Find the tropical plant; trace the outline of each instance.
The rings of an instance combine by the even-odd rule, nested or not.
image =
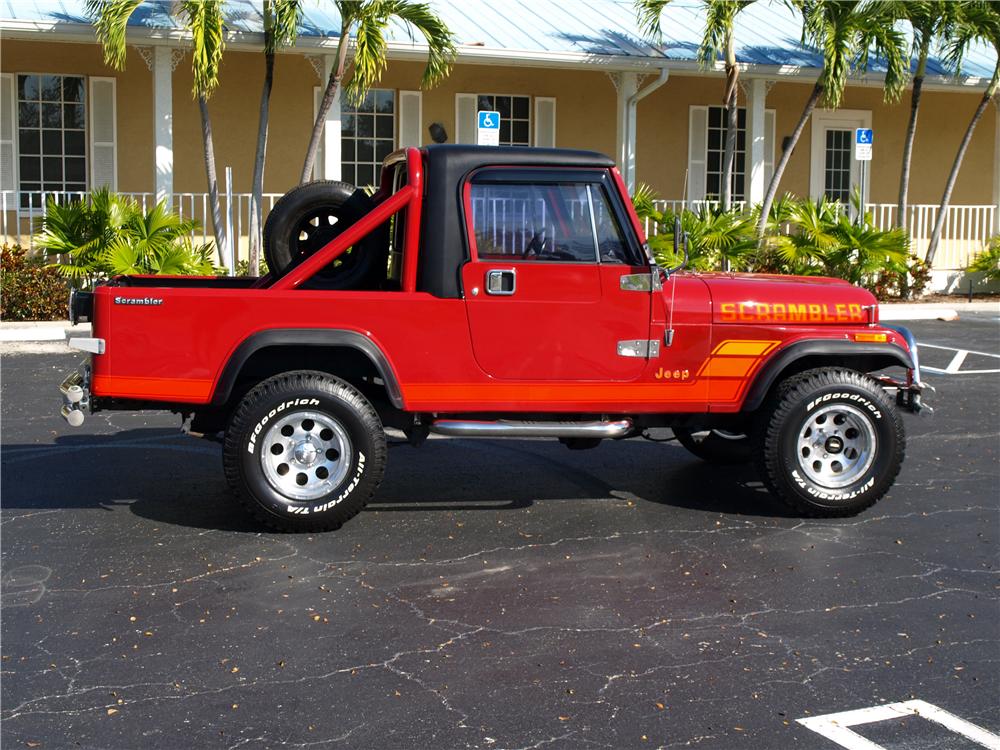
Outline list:
[[[967,270],[982,273],[985,281],[1000,281],[1000,234],[993,237],[987,249],[978,254]]]
[[[802,43],[816,49],[822,56],[822,66],[817,80],[792,133],[785,143],[764,198],[758,220],[757,235],[763,238],[771,206],[792,153],[811,115],[819,103],[833,110],[840,106],[848,77],[852,72],[867,72],[872,52],[885,67],[884,99],[891,102],[899,98],[905,86],[909,69],[909,63],[904,36],[894,23],[895,19],[888,5],[867,3],[863,0],[789,0],[801,11],[803,19]]]
[[[66,280],[56,270],[47,265],[42,258],[29,256],[21,246],[4,244],[0,249],[0,319],[7,321],[42,320],[58,320],[66,317],[68,292]]]
[[[190,236],[198,229],[195,221],[182,219],[162,202],[147,210],[133,199],[101,189],[92,193],[88,199],[59,203],[50,198],[34,239],[35,245],[54,261],[51,265],[75,286],[89,287],[102,278],[120,274],[213,274],[212,245],[194,245]]]
[[[273,86],[276,51],[279,47],[293,45],[297,36],[302,10],[300,0],[263,0],[263,16],[265,75],[262,89],[251,191],[249,226],[249,266],[251,275],[258,275],[262,245],[263,180],[268,134],[270,97]]]
[[[905,229],[907,220],[908,192],[913,147],[923,84],[932,47],[939,46],[945,38],[953,18],[953,12],[958,4],[952,0],[886,0],[890,6],[887,10],[898,18],[906,20],[912,28],[913,36],[910,57],[917,59],[913,73],[909,120],[904,142],[897,209],[897,226]]]
[[[957,10],[947,43],[946,61],[953,66],[957,76],[961,74],[964,55],[974,44],[984,44],[990,47],[996,59],[992,77],[984,92],[961,141],[944,189],[939,209],[930,238],[925,260],[932,266],[947,217],[952,193],[966,152],[976,127],[984,112],[997,95],[1000,84],[1000,8],[993,2],[981,0],[976,2],[964,2]]]
[[[327,113],[347,73],[352,74],[346,90],[350,101],[360,104],[371,87],[379,81],[386,66],[387,42],[385,36],[386,30],[393,19],[401,21],[412,33],[414,29],[422,35],[428,46],[427,61],[421,80],[421,88],[428,88],[438,83],[448,75],[456,50],[453,34],[444,22],[427,3],[408,0],[334,0],[341,18],[341,26],[334,67],[330,73],[318,111],[304,160],[300,182],[305,183],[311,179],[315,160]],[[348,63],[348,49],[352,32],[354,36],[354,58]]]
[[[719,199],[722,208],[727,211],[731,206],[735,157],[738,131],[738,83],[739,71],[735,51],[735,26],[736,16],[755,0],[702,0],[707,18],[697,56],[702,68],[712,68],[721,57],[725,65],[726,81],[722,102],[726,110],[725,138]],[[671,0],[635,0],[636,11],[640,26],[644,33],[658,43],[662,40],[661,18],[663,11]]]
[[[219,198],[213,135],[207,101],[218,86],[221,61],[224,49],[223,0],[181,0],[171,5],[180,22],[191,36],[190,49],[192,54],[193,94],[198,102],[202,128],[202,139],[215,242],[220,251],[223,265],[228,265],[226,237]],[[127,46],[127,26],[132,15],[142,3],[142,0],[86,0],[86,13],[92,20],[98,39],[102,46],[105,63],[118,70],[125,69]]]

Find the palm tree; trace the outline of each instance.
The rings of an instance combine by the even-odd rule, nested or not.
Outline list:
[[[997,59],[991,79],[974,113],[959,147],[945,186],[940,206],[931,235],[925,260],[928,265],[932,265],[943,230],[954,186],[966,152],[976,127],[986,109],[995,97],[1000,86],[1000,8],[988,0],[965,3],[959,8],[948,36],[946,60],[956,70],[956,75],[960,75],[965,52],[975,43],[991,46]]]
[[[703,67],[712,68],[721,56],[725,63],[726,83],[723,99],[727,112],[722,175],[720,187],[720,204],[727,212],[731,206],[733,171],[738,132],[738,84],[739,68],[736,61],[734,28],[736,16],[755,0],[702,0],[707,15],[703,38],[698,50],[698,59]],[[646,35],[658,42],[662,40],[661,18],[662,12],[670,0],[636,0],[636,10],[640,26]]]
[[[385,36],[386,29],[393,18],[400,20],[411,30],[416,29],[424,38],[428,46],[428,58],[421,82],[423,89],[435,85],[448,75],[456,50],[453,34],[442,19],[426,3],[409,0],[334,0],[342,20],[336,57],[337,62],[329,77],[319,109],[306,153],[300,179],[303,183],[310,180],[327,113],[348,70],[353,73],[346,90],[352,102],[360,103],[371,86],[379,80],[386,66],[387,43]],[[347,58],[350,35],[354,32],[354,58],[349,64]]]
[[[198,101],[201,118],[204,155],[215,239],[223,264],[227,264],[227,246],[219,199],[212,130],[207,101],[217,87],[224,45],[224,28],[221,0],[182,0],[173,7],[191,36],[190,44],[192,55],[193,95]],[[91,18],[103,50],[105,63],[118,70],[125,68],[127,45],[126,31],[130,17],[141,4],[141,0],[86,0],[86,13]]]
[[[254,167],[251,190],[249,238],[249,255],[250,275],[257,275],[259,271],[262,234],[263,179],[268,132],[269,102],[273,85],[276,48],[293,44],[297,36],[302,10],[300,0],[264,0],[263,7],[265,74],[261,97]]]
[[[891,0],[895,14],[909,23],[913,31],[911,58],[916,56],[916,66],[913,76],[911,99],[911,109],[904,143],[897,210],[897,227],[906,229],[907,219],[907,200],[912,154],[922,89],[931,48],[943,39],[943,35],[950,22],[952,11],[956,4],[947,0]]]
[[[803,15],[802,44],[811,46],[822,55],[823,61],[816,84],[790,137],[785,144],[764,198],[757,226],[758,237],[763,237],[771,206],[792,153],[813,111],[821,101],[826,108],[835,109],[841,104],[848,76],[853,72],[865,72],[868,68],[871,51],[886,66],[884,96],[887,102],[898,100],[905,86],[909,69],[904,36],[894,24],[895,18],[886,6],[857,0],[791,0]]]

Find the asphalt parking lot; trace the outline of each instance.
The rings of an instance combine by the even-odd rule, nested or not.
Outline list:
[[[11,748],[548,748],[838,748],[799,719],[920,700],[994,733],[1000,733],[1000,608],[997,597],[1000,520],[1000,358],[1000,322],[995,314],[970,314],[957,323],[913,322],[923,357],[936,388],[934,417],[907,417],[909,452],[898,482],[886,500],[855,519],[797,520],[769,500],[750,468],[715,470],[673,445],[631,440],[573,453],[555,442],[437,439],[417,450],[394,446],[378,500],[339,532],[310,537],[261,533],[240,514],[227,493],[217,445],[180,435],[172,414],[100,413],[73,431],[58,418],[56,384],[78,357],[56,353],[4,356],[2,390],[2,744]],[[983,747],[923,711],[897,718],[857,715],[856,734],[887,750]]]

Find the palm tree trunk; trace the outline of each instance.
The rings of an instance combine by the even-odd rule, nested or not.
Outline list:
[[[966,152],[974,131],[978,123],[993,97],[995,92],[991,86],[983,96],[976,110],[961,142],[944,190],[939,210],[928,246],[925,260],[928,266],[932,266],[943,230],[954,186]]]
[[[738,119],[738,82],[739,69],[735,62],[734,40],[731,34],[727,40],[726,65],[727,80],[724,101],[727,117],[720,192],[720,205],[725,212],[731,209],[733,186],[733,170],[737,141]]]
[[[275,57],[273,50],[265,52],[265,77],[261,97],[250,209],[249,268],[249,276],[259,276],[261,246],[262,242],[262,205],[263,181],[269,122],[269,102],[273,84]],[[265,39],[265,49],[271,48]]]
[[[775,198],[781,178],[804,128],[821,97],[823,93],[822,85],[817,81],[804,108],[801,116],[786,145],[776,166],[762,204],[757,230],[757,238],[763,238],[766,229],[769,212]]]
[[[317,115],[307,149],[300,178],[300,183],[305,183],[311,180],[318,146],[323,133],[326,115],[330,108],[339,87],[346,66],[347,42],[350,27],[346,19],[341,30],[340,40],[338,44],[337,63],[336,67],[331,71]]]
[[[929,50],[921,49],[921,54],[916,73],[914,77],[911,98],[911,110],[904,145],[897,212],[896,227],[905,229],[907,224],[907,200],[913,145],[917,123],[919,106]]]
[[[201,117],[205,165],[215,241],[222,265],[228,265],[228,255],[226,245],[226,238],[219,199],[213,136],[209,114],[207,100],[204,95],[199,94],[198,100]]]

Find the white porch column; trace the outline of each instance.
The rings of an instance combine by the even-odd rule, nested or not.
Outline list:
[[[323,135],[323,174],[325,180],[342,180],[341,141],[341,111],[342,87],[340,87],[329,109],[326,114]],[[320,85],[325,88],[331,74],[337,63],[336,55],[323,55],[323,77]]]
[[[169,208],[172,202],[174,165],[172,123],[172,74],[174,65],[171,48],[164,46],[155,46],[152,51],[152,66],[154,114],[155,173],[154,180],[155,198],[157,202],[165,200]]]
[[[994,144],[993,187],[993,198],[994,210],[993,233],[1000,232],[1000,101],[994,100],[995,137]]]
[[[762,202],[767,188],[766,179],[765,148],[766,140],[765,127],[766,94],[769,87],[767,80],[750,79],[747,92],[748,98],[747,137],[749,161],[747,168],[747,184],[745,193],[747,202],[753,204]]]
[[[634,188],[635,176],[635,155],[636,127],[634,115],[634,106],[629,107],[629,100],[637,91],[639,78],[637,73],[616,73],[610,74],[617,93],[616,122],[616,150],[615,159],[625,182],[630,191]]]

